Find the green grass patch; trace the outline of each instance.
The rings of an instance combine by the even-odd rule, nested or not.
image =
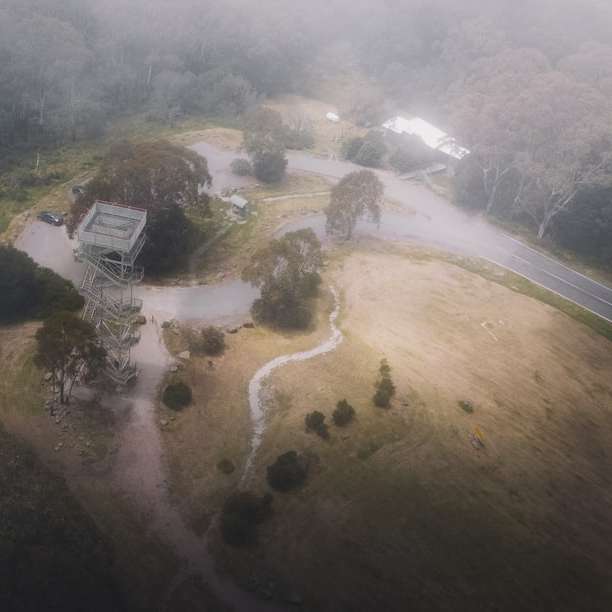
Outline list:
[[[33,349],[24,354],[10,370],[5,372],[2,383],[0,383],[0,405],[6,411],[29,415],[38,415],[43,413],[47,393],[43,384],[43,373],[34,365],[34,353]]]

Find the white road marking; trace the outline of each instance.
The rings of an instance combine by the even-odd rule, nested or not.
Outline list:
[[[527,264],[537,270],[545,274],[554,278],[559,281],[572,287],[578,291],[590,297],[607,305],[612,307],[612,303],[611,303],[604,299],[589,292],[582,288],[577,286],[570,282],[542,268],[540,268],[529,261],[517,255],[512,254],[512,257],[517,259]]]
[[[560,297],[569,302],[574,304],[612,324],[612,320],[601,314],[596,312],[585,306],[540,283],[517,271],[504,264],[501,263],[487,257],[481,256],[480,258],[490,263],[512,272],[538,286]]]
[[[528,250],[541,256],[546,259],[583,278],[599,286],[612,294],[612,288],[585,275],[575,270],[555,259],[530,246],[503,232],[499,232],[505,237]]]

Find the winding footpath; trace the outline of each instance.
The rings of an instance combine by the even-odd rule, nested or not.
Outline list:
[[[301,362],[334,351],[343,340],[343,335],[336,325],[336,321],[340,308],[340,303],[338,293],[334,287],[330,287],[334,300],[334,309],[329,317],[331,333],[329,338],[314,348],[304,351],[277,357],[267,363],[258,370],[250,381],[248,386],[249,406],[252,424],[252,429],[250,445],[250,451],[245,464],[241,480],[241,485],[245,483],[252,469],[258,448],[261,444],[266,428],[266,414],[264,402],[262,398],[262,388],[267,378],[277,369],[293,362]]]

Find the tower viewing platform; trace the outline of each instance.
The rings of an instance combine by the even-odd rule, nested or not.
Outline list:
[[[137,369],[131,361],[130,348],[136,340],[135,319],[142,306],[142,302],[134,298],[133,287],[143,279],[144,270],[134,265],[146,241],[145,230],[147,219],[147,211],[141,209],[104,202],[96,201],[80,223],[77,230],[78,246],[77,255],[80,260],[87,264],[80,289],[86,301],[82,317],[96,327],[107,353],[107,374],[117,385],[124,385],[136,375]]]

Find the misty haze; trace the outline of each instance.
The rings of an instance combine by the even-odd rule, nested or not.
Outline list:
[[[609,612],[612,608],[612,2],[602,0],[0,0],[0,612]]]

